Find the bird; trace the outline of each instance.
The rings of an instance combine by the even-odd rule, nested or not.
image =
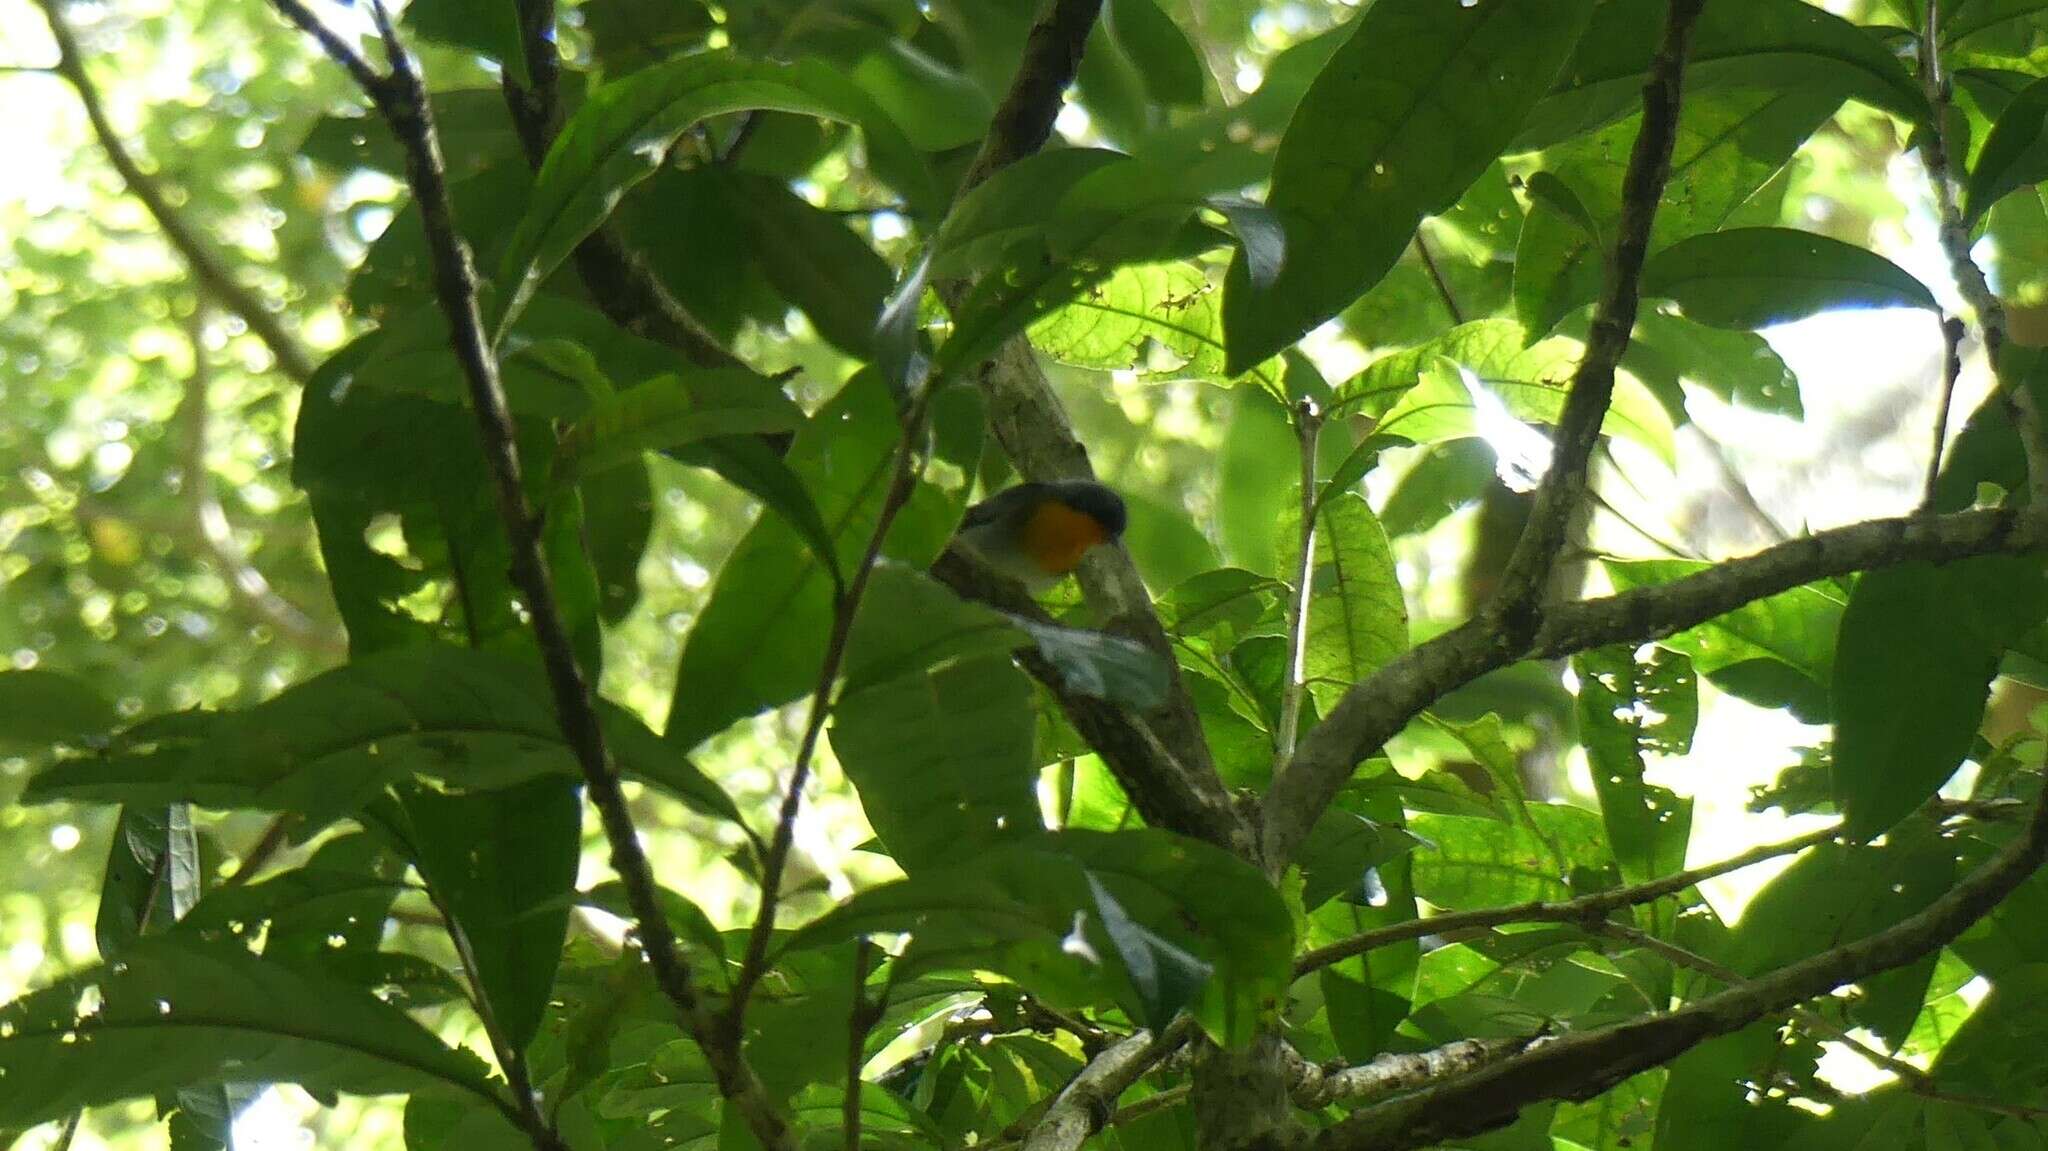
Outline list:
[[[1094,481],[1062,480],[1049,482],[1025,482],[1002,491],[966,509],[956,540],[990,568],[1019,582],[1035,594],[1043,592],[1078,567],[1085,553],[1095,545],[1119,540],[1127,524],[1125,501],[1112,489]]]

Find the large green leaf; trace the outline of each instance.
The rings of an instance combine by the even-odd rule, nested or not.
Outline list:
[[[1833,759],[1833,797],[1845,816],[1846,833],[1867,840],[1895,824],[1929,798],[1958,769],[1982,721],[1987,691],[2007,644],[2048,615],[2048,583],[2038,559],[1990,556],[1960,561],[1941,568],[1919,562],[1868,573],[1860,580],[1842,618],[1833,676],[1836,734]]]
[[[1662,311],[1646,311],[1638,316],[1637,325],[1620,366],[1639,379],[1658,397],[1675,423],[1687,419],[1683,384],[1707,391],[1722,401],[1751,410],[1799,418],[1803,416],[1803,403],[1797,379],[1771,346],[1761,337],[1749,332],[1714,329]]]
[[[1353,21],[1352,32],[1304,96],[1275,156],[1269,205],[1284,224],[1287,254],[1275,279],[1260,285],[1244,259],[1234,260],[1226,284],[1224,315],[1233,372],[1261,362],[1344,308],[1381,278],[1406,249],[1420,219],[1453,203],[1513,138],[1523,118],[1555,80],[1594,6],[1586,0],[1485,0],[1472,4],[1375,4]]]
[[[136,941],[116,966],[90,968],[0,1009],[0,1126],[24,1128],[87,1107],[158,1094],[186,1085],[242,1076],[257,1068],[270,1081],[297,1083],[317,1092],[458,1094],[475,1097],[509,1113],[510,1105],[473,1055],[447,1047],[397,1009],[359,988],[260,960],[235,946],[211,946],[180,936]]]
[[[1791,706],[1801,714],[1818,719],[1827,716],[1827,690],[1834,676],[1836,638],[1846,601],[1840,589],[1823,583],[1799,587],[1743,605],[1726,614],[1658,641],[1661,645],[1689,656],[1696,670],[1725,690],[1765,707]],[[1603,566],[1619,592],[1665,583],[1703,571],[1711,565],[1689,560],[1604,561]],[[1761,673],[1762,663],[1786,668],[1794,679]]]
[[[413,786],[399,788],[393,806],[400,829],[435,904],[449,917],[451,933],[458,933],[498,1036],[520,1051],[533,1041],[552,990],[567,931],[581,845],[581,805],[577,788],[560,777],[541,777],[509,788],[460,794]]]
[[[894,282],[890,266],[836,215],[812,205],[780,182],[744,173],[727,173],[726,189],[736,215],[749,224],[750,253],[771,285],[808,317],[820,335],[845,352],[863,358],[871,354],[879,312]]]
[[[1179,173],[1124,154],[1095,149],[1070,149],[1034,155],[1007,167],[963,197],[934,240],[929,274],[942,279],[977,274],[973,289],[954,308],[955,331],[938,352],[935,366],[942,373],[963,371],[987,356],[1004,340],[1076,298],[1124,265],[1159,260],[1171,249],[1198,208],[1213,206],[1231,223],[1254,264],[1263,269],[1278,261],[1278,237],[1261,208],[1240,200],[1212,200],[1189,191]]]
[[[672,142],[698,120],[719,114],[762,109],[786,111],[857,124],[866,131],[869,146],[877,155],[896,159],[899,173],[922,173],[922,166],[908,140],[865,94],[834,70],[813,60],[782,66],[717,52],[686,56],[635,73],[595,91],[563,128],[537,176],[527,213],[514,231],[500,264],[497,285],[503,302],[496,326],[501,331],[554,269],[608,216],[625,192],[660,169]],[[915,202],[930,202],[932,188],[917,185],[900,189]]]
[[[1695,27],[1685,73],[1687,99],[1722,88],[1781,91],[1802,90],[1857,100],[1914,122],[1927,118],[1927,105],[1920,86],[1884,42],[1840,17],[1799,0],[1745,0],[1741,3],[1707,5]],[[1535,149],[1600,127],[1636,110],[1669,10],[1664,0],[1613,0],[1600,6],[1555,89],[1538,105],[1515,142],[1516,150]]]
[[[1746,907],[1722,960],[1747,976],[1762,977],[1779,968],[1879,932],[1924,909],[1952,886],[1956,871],[1956,854],[1938,833],[1923,823],[1899,827],[1879,846],[1827,843],[1815,847],[1773,880]],[[1918,1012],[1934,963],[1931,953],[1924,961],[1862,982],[1863,995],[1855,1007],[1860,1023],[1873,1027],[1894,1043],[1904,1038]]]
[[[835,599],[834,580],[794,528],[776,517],[758,519],[726,561],[682,651],[665,738],[677,748],[690,748],[737,720],[796,698],[815,685],[831,625]],[[841,571],[852,571],[868,544],[885,496],[901,431],[893,392],[879,373],[863,372],[852,379],[798,434],[787,457],[788,467],[805,482],[832,540]],[[926,568],[946,546],[964,504],[965,485],[949,490],[921,481],[893,525],[882,553],[913,568]],[[939,455],[971,474],[979,451],[982,417],[976,392],[954,387],[935,397],[932,418],[938,433]]]
[[[1682,755],[1689,750],[1698,715],[1697,688],[1690,661],[1678,653],[1653,648],[1648,659],[1639,659],[1631,646],[1595,649],[1573,657],[1573,668],[1579,680],[1577,707],[1580,730],[1609,842],[1626,881],[1639,884],[1683,869],[1692,820],[1692,801],[1644,780],[1645,754]]]
[[[1695,93],[1689,87],[1673,143],[1670,172],[1653,221],[1649,250],[1653,253],[1685,237],[1724,228],[1746,212],[1804,142],[1836,110],[1840,96],[1800,89]],[[1516,254],[1514,292],[1518,315],[1532,334],[1550,331],[1568,313],[1597,299],[1604,273],[1604,253],[1611,247],[1619,220],[1627,163],[1642,120],[1639,113],[1583,138],[1547,149],[1540,158],[1542,169],[1528,177],[1535,228],[1525,232]]]
[[[554,463],[555,481],[566,485],[610,468],[638,462],[647,451],[668,451],[706,438],[791,432],[803,422],[803,412],[773,382],[749,372],[733,370],[664,375],[617,394],[599,399],[562,433]]]
[[[1032,755],[1036,729],[1031,683],[1003,651],[912,675],[893,678],[840,697],[830,731],[834,753],[858,791],[868,820],[892,858],[909,873],[947,866],[1043,829],[1036,791],[1038,763]]]
[[[1650,258],[1643,270],[1641,286],[1644,296],[1674,299],[1691,319],[1717,327],[1755,329],[1838,308],[1913,307],[1940,312],[1933,294],[1908,272],[1878,254],[1822,235],[1781,228],[1745,228],[1701,235],[1679,242]]]
[[[57,743],[80,743],[113,730],[118,721],[115,708],[96,688],[80,679],[48,669],[0,670],[0,748],[42,752]]]
[[[2048,178],[2048,81],[2035,81],[2012,98],[1991,128],[1967,180],[1964,207],[1965,221],[1978,221],[2005,195]]]
[[[524,89],[533,85],[523,49],[518,7],[495,0],[426,0],[408,5],[403,11],[402,23],[405,29],[423,38],[470,51],[498,62],[507,77]]]
[[[1224,349],[1219,295],[1202,271],[1186,262],[1125,266],[1030,327],[1032,344],[1055,359],[1080,366],[1106,370],[1150,368],[1143,355],[1154,342],[1173,358],[1172,372],[1201,378],[1224,379]]]
[[[902,971],[981,968],[1000,972],[1048,1001],[1076,1007],[1115,1000],[1142,1011],[1123,954],[1103,930],[1103,910],[1090,884],[1101,884],[1130,922],[1213,968],[1193,1006],[1196,1017],[1218,1038],[1237,1046],[1250,1039],[1262,1011],[1272,1008],[1288,979],[1293,927],[1280,895],[1257,871],[1219,849],[1155,830],[1109,833],[1070,831],[987,852],[950,866],[864,891],[792,937],[791,947],[811,948],[874,932],[909,932],[913,938]]]
[[[1326,501],[1318,513],[1303,657],[1303,672],[1317,705],[1326,711],[1352,686],[1368,676],[1408,647],[1407,609],[1386,534],[1364,498],[1348,491]]]
[[[1553,424],[1560,417],[1582,347],[1577,341],[1557,336],[1525,346],[1525,331],[1513,320],[1491,319],[1466,323],[1419,347],[1385,355],[1337,388],[1332,410],[1353,408],[1379,417],[1375,432],[1423,444],[1474,436],[1479,430],[1471,390],[1458,374],[1431,370],[1445,360],[1470,373],[1517,419]],[[1674,456],[1672,421],[1655,396],[1638,381],[1625,374],[1617,378],[1614,398],[1602,422],[1603,433],[1630,438],[1669,460]]]
[[[172,767],[142,749],[62,762],[34,777],[24,798],[156,802],[186,800],[210,806],[291,810],[332,817],[360,809],[392,783],[422,776],[469,788],[506,786],[538,776],[578,777],[576,761],[557,724],[549,690],[538,667],[511,656],[440,644],[380,653],[313,677],[252,708],[219,716],[197,740],[176,749]],[[612,757],[624,773],[660,786],[708,816],[738,820],[733,801],[689,762],[621,708],[598,702]]]

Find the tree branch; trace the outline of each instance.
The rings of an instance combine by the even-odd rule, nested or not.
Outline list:
[[[1527,1051],[1546,1037],[1541,1036],[1465,1039],[1423,1052],[1383,1054],[1359,1066],[1310,1064],[1291,1048],[1284,1049],[1292,1101],[1303,1109],[1318,1110],[1339,1101],[1363,1101],[1406,1091],[1467,1074]]]
[[[1171,679],[1165,707],[1137,720],[1145,738],[1129,751],[1118,777],[1128,792],[1141,775],[1145,791],[1173,795],[1172,808],[1215,815],[1220,802],[1229,815],[1195,823],[1165,822],[1158,825],[1221,844],[1248,858],[1256,853],[1256,837],[1228,801],[1228,792],[1217,773],[1169,641],[1127,551],[1120,544],[1093,548],[1076,574],[1087,601],[1105,629],[1137,639],[1164,659]],[[1020,68],[965,179],[962,190],[971,189],[1008,164],[1039,149],[1047,139],[1103,0],[1052,0],[1028,35]],[[987,403],[990,426],[1008,458],[1027,480],[1094,479],[1094,469],[1026,338],[1017,337],[1007,343],[975,373]],[[956,308],[969,286],[958,282],[937,285],[941,298]]]
[[[1839,828],[1834,825],[1775,844],[1761,846],[1715,863],[1632,886],[1620,887],[1560,902],[1533,901],[1514,905],[1450,913],[1396,923],[1303,953],[1295,962],[1296,978],[1381,947],[1430,935],[1446,936],[1460,932],[1526,922],[1597,923],[1617,909],[1651,903],[1684,892],[1700,883],[1781,856],[1793,854],[1835,838]]]
[[[660,904],[652,868],[643,851],[586,682],[554,594],[534,514],[526,499],[513,421],[479,308],[476,271],[452,215],[441,151],[423,81],[401,45],[380,0],[371,5],[392,62],[389,75],[377,74],[297,0],[272,0],[279,10],[314,36],[361,85],[406,151],[408,180],[426,232],[439,304],[449,320],[452,348],[463,371],[510,550],[511,574],[530,615],[565,742],[572,748],[611,849],[612,859],[637,922],[636,931],[658,984],[705,1055],[719,1088],[767,1151],[796,1151],[795,1135],[736,1045],[722,1040],[716,1021],[700,996]]]
[[[1155,1036],[1150,1031],[1140,1031],[1113,1044],[1091,1061],[1057,1096],[1023,1141],[1023,1151],[1075,1151],[1113,1119],[1116,1100],[1164,1057],[1184,1044],[1193,1027],[1185,1016]]]
[[[1977,320],[1986,356],[1992,368],[1999,396],[2019,435],[2027,461],[2031,502],[2038,506],[2048,506],[2048,427],[2031,391],[2018,381],[2008,382],[2000,368],[2009,328],[2005,308],[1971,256],[1971,236],[1956,199],[1953,177],[1954,152],[1947,125],[1953,93],[1941,66],[1939,47],[1939,0],[1927,0],[1925,24],[1917,41],[1921,79],[1931,110],[1931,120],[1921,135],[1922,153],[1935,199],[1939,239],[1958,290]]]
[[[1473,1135],[1512,1123],[1523,1107],[1548,1098],[1589,1099],[1633,1075],[1666,1062],[1703,1041],[1732,1032],[1844,985],[1912,962],[1958,937],[2031,876],[2048,856],[2048,802],[2038,802],[2023,832],[1998,854],[1920,912],[1887,929],[1665,1013],[1561,1038],[1477,1073],[1356,1112],[1316,1136],[1314,1151],[1401,1151]]]
[[[1603,291],[1594,312],[1585,349],[1558,423],[1553,461],[1485,617],[1512,637],[1532,633],[1539,622],[1539,606],[1565,541],[1566,527],[1585,495],[1590,459],[1612,396],[1617,365],[1629,342],[1639,305],[1639,279],[1648,248],[1654,216],[1667,180],[1679,117],[1683,72],[1692,32],[1705,0],[1672,0],[1664,34],[1643,89],[1643,115],[1623,182],[1615,242],[1607,257]]]
[[[240,282],[227,262],[196,229],[178,213],[157,176],[145,171],[129,150],[106,113],[100,91],[88,75],[80,45],[61,8],[62,0],[36,0],[46,17],[59,57],[52,71],[66,80],[76,93],[100,147],[130,193],[139,200],[202,289],[245,322],[251,332],[266,345],[282,371],[295,382],[305,384],[315,372],[315,357],[256,293]]]
[[[1992,553],[2021,554],[2048,546],[2048,512],[1984,509],[1939,516],[1873,520],[1796,539],[1708,568],[1682,580],[1551,609],[1534,637],[1520,642],[1477,619],[1406,652],[1348,691],[1325,720],[1307,735],[1288,769],[1277,778],[1266,799],[1265,848],[1269,867],[1290,860],[1316,818],[1359,764],[1431,702],[1489,672],[1528,658],[1557,658],[1611,643],[1651,641],[1694,626],[1754,601],[1818,579],[1916,561],[1943,563]]]

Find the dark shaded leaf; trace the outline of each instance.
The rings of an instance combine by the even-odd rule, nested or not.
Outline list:
[[[1716,327],[1755,329],[1841,308],[1915,307],[1940,312],[1932,293],[1909,273],[1876,253],[1820,235],[1781,228],[1743,228],[1697,236],[1679,242],[1650,258],[1643,270],[1641,285],[1644,296],[1674,299],[1689,318]]]
[[[1275,156],[1269,205],[1283,222],[1291,255],[1269,288],[1255,289],[1245,260],[1234,261],[1226,283],[1224,311],[1232,371],[1241,371],[1273,355],[1353,301],[1382,277],[1406,249],[1420,219],[1453,203],[1491,164],[1557,75],[1594,6],[1584,0],[1487,0],[1473,5],[1375,5],[1352,22],[1351,33],[1303,98]],[[1402,66],[1388,68],[1385,53],[1398,44]]]

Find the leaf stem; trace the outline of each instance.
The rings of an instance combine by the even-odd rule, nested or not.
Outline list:
[[[1313,400],[1304,397],[1296,406],[1292,416],[1300,454],[1300,540],[1293,592],[1289,599],[1286,624],[1289,649],[1288,674],[1282,690],[1281,708],[1275,738],[1275,772],[1279,771],[1294,754],[1306,687],[1305,669],[1316,539],[1316,514],[1319,503],[1316,485],[1317,450],[1322,417]]]

